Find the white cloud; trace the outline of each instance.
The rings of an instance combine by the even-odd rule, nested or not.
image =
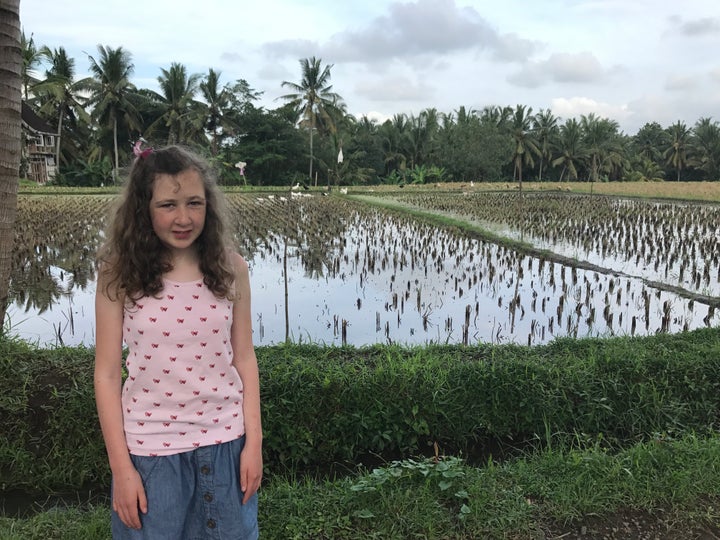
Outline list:
[[[630,118],[634,115],[625,104],[617,105],[597,101],[591,98],[578,96],[570,98],[558,98],[552,99],[550,107],[554,114],[560,117],[564,120],[575,118],[592,113],[602,118],[609,118],[621,122]]]

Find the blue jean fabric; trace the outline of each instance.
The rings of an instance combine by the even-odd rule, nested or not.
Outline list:
[[[240,453],[244,445],[244,437],[226,443],[198,448],[192,451],[174,455],[153,457],[131,455],[132,461],[142,478],[148,502],[148,514],[141,514],[142,529],[138,530],[130,529],[123,524],[116,512],[112,512],[112,540],[256,540],[259,536],[257,516],[258,508],[257,493],[243,506],[239,478]]]

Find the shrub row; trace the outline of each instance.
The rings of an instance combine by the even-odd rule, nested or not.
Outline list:
[[[511,345],[435,346],[416,348],[377,346],[364,348],[293,345],[259,347],[266,462],[270,473],[306,467],[322,469],[337,463],[355,464],[372,455],[386,460],[423,454],[436,445],[443,452],[474,456],[500,452],[529,440],[550,442],[565,434],[623,446],[656,437],[716,428],[720,402],[720,329],[706,329],[688,333],[648,337],[580,340],[560,339],[548,345],[531,348]],[[0,339],[0,490],[38,491],[75,489],[88,484],[108,484],[109,473],[94,407],[92,383],[93,350],[85,348],[39,349],[21,342]]]

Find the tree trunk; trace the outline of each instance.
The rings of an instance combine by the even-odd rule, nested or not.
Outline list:
[[[22,58],[20,39],[21,33],[19,15],[19,0],[0,0],[0,82],[0,158],[0,333],[4,327],[5,315],[8,303],[8,296],[14,238],[14,227],[17,208],[17,195],[21,150],[21,100],[22,84],[21,80]]]
[[[310,153],[309,176],[309,181],[312,185],[313,173],[313,142],[314,120],[314,116],[311,121],[310,134]]]
[[[115,116],[113,124],[113,132],[114,154],[113,182],[113,186],[117,184],[117,179],[119,167],[118,145],[117,142],[117,119]]]

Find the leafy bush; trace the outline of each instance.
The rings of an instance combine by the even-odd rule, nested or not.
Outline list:
[[[601,441],[603,447],[621,448],[639,442],[717,428],[720,408],[720,329],[707,329],[682,334],[635,338],[577,340],[565,339],[534,348],[511,345],[439,346],[420,348],[377,346],[363,348],[285,345],[256,348],[260,366],[266,462],[271,473],[308,468],[326,472],[333,467],[435,454],[434,449],[475,459],[501,457],[529,444],[549,446]],[[109,475],[94,406],[92,384],[92,350],[83,348],[40,350],[19,342],[0,340],[0,484],[3,489],[58,490],[95,482],[107,483]]]

